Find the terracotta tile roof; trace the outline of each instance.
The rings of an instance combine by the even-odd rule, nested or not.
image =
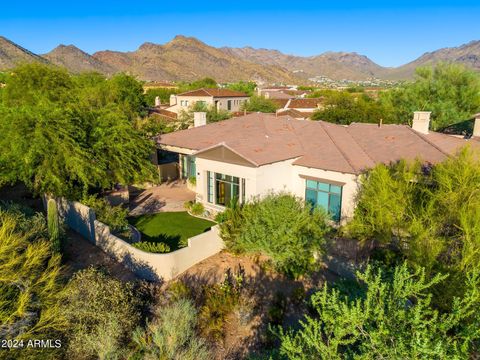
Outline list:
[[[269,99],[281,108],[284,108],[287,104],[289,100],[290,99]]]
[[[313,113],[309,112],[301,112],[297,110],[293,109],[281,109],[277,111],[277,116],[287,116],[287,115],[297,119],[300,118],[305,119],[309,117]]]
[[[294,108],[292,109],[299,108],[318,108],[318,105],[322,103],[324,99],[322,98],[298,98],[296,99],[292,99],[290,103],[288,104],[288,108]]]
[[[157,108],[153,108],[149,110],[149,115],[157,115],[173,119],[177,119],[177,114],[173,112],[169,111],[165,109]]]
[[[179,94],[176,96],[197,96],[220,97],[248,97],[248,95],[242,92],[232,90],[228,89],[216,89],[218,88],[210,89],[203,88],[201,89],[194,90]]]
[[[462,146],[468,143],[480,149],[480,141],[463,139],[439,133],[419,134],[406,125],[383,125],[354,123],[349,126],[343,126],[320,121],[300,121],[288,116],[277,117],[269,114],[254,113],[249,115],[182,131],[161,135],[157,139],[158,144],[174,146],[199,151],[212,147],[225,145],[258,166],[294,158],[294,165],[357,174],[379,163],[391,163],[403,158],[412,160],[418,157],[427,162],[436,163],[444,159]]]
[[[294,97],[295,96],[291,95],[285,93],[281,91],[262,91],[262,95],[269,99],[293,99]]]

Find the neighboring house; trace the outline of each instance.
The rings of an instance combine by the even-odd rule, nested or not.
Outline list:
[[[430,113],[416,111],[412,128],[405,125],[384,125],[357,123],[345,126],[319,121],[298,121],[289,116],[279,117],[269,114],[254,113],[245,116],[158,136],[157,143],[163,154],[179,154],[179,165],[183,177],[196,176],[196,200],[202,203],[210,212],[222,211],[234,199],[242,203],[274,191],[286,191],[329,211],[336,221],[352,218],[360,177],[364,171],[380,163],[388,164],[403,159],[422,158],[425,162],[434,164],[443,160],[467,143],[480,148],[479,138],[466,139],[428,131]]]
[[[314,112],[320,110],[324,108],[324,98],[297,98],[288,100],[283,107],[277,110],[277,116],[284,116],[288,115],[298,120],[304,120],[308,119],[312,116]]]
[[[198,89],[175,95],[171,95],[170,100],[170,105],[166,110],[179,114],[182,110],[186,111],[196,103],[202,103],[208,107],[212,106],[219,110],[224,110],[234,112],[240,111],[244,102],[248,101],[249,97],[247,94],[237,91],[226,89]]]

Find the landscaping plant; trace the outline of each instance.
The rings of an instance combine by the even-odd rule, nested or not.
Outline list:
[[[60,227],[57,204],[55,199],[49,199],[47,203],[47,219],[48,229],[50,240],[52,244],[52,248],[55,252],[60,253],[61,251],[61,246]]]
[[[468,359],[480,338],[479,328],[480,320],[478,309],[480,302],[480,273],[476,271],[467,275],[464,280],[466,290],[463,296],[455,298],[449,311],[442,313],[432,307],[430,291],[433,285],[441,284],[447,276],[439,274],[428,280],[424,269],[410,271],[405,263],[395,268],[392,275],[369,267],[362,273],[356,274],[364,289],[363,293],[357,297],[349,297],[342,295],[337,289],[332,289],[326,284],[323,289],[312,296],[312,304],[318,316],[306,315],[298,331],[278,329],[281,342],[280,354],[289,359],[423,359]]]
[[[136,248],[147,252],[156,253],[167,253],[171,251],[169,246],[167,244],[160,242],[151,242],[144,241],[140,242],[132,243],[132,246]]]
[[[227,210],[220,224],[222,236],[229,250],[240,253],[257,253],[267,255],[277,270],[293,277],[299,277],[316,267],[315,255],[320,253],[325,243],[325,237],[329,230],[327,223],[328,215],[322,210],[317,208],[313,209],[302,200],[286,193],[270,194],[263,198],[255,200],[240,207],[236,206]]]

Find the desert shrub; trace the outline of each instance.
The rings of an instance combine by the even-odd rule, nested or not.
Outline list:
[[[152,242],[143,241],[135,243],[131,245],[138,249],[148,252],[153,253],[167,253],[171,251],[170,247],[166,244],[162,242]]]
[[[121,206],[111,206],[106,199],[100,199],[94,196],[85,197],[81,202],[94,210],[96,215],[96,219],[102,222],[109,226],[112,232],[120,232],[124,230],[128,227],[128,223],[127,219],[128,213],[128,209],[124,208]]]
[[[404,264],[398,267],[390,274],[368,267],[364,273],[357,273],[357,278],[363,285],[363,292],[358,296],[345,297],[339,290],[332,289],[326,284],[322,290],[312,295],[312,304],[316,311],[316,316],[306,316],[305,320],[300,322],[300,329],[296,331],[278,329],[281,342],[280,354],[289,359],[337,359],[341,358],[376,359],[418,359],[422,358],[451,359],[470,358],[480,337],[478,330],[479,315],[477,309],[480,302],[480,293],[478,289],[480,277],[478,272],[468,274],[464,280],[467,291],[462,297],[456,298],[448,312],[440,313],[432,307],[430,291],[433,285],[442,283],[447,276],[437,275],[428,281],[424,269],[411,270]]]
[[[196,333],[195,329],[197,324],[197,313],[194,306],[191,301],[185,299],[181,299],[168,306],[158,308],[154,320],[147,323],[146,329],[137,328],[133,334],[133,342],[137,345],[133,356],[137,358],[148,359],[208,360],[213,357],[205,343]]]
[[[138,304],[133,293],[131,284],[126,284],[94,268],[90,268],[76,272],[68,284],[65,304],[65,313],[69,321],[68,337],[69,341],[68,352],[73,358],[86,358],[97,357],[102,359],[115,357],[121,351],[138,322]]]
[[[190,212],[194,215],[199,216],[203,215],[203,214],[205,211],[204,205],[201,203],[195,202],[191,207]]]
[[[232,313],[240,302],[241,291],[243,286],[243,272],[240,270],[234,274],[230,271],[228,271],[223,282],[218,284],[204,286],[203,297],[204,301],[200,309],[199,320],[200,330],[204,336],[215,340],[219,340],[223,337],[225,324],[227,316]]]
[[[191,200],[184,202],[184,205],[183,203],[184,208],[188,211],[190,211],[192,206],[195,203]]]
[[[168,290],[167,288],[167,293],[170,298],[170,300],[174,302],[179,300],[182,299],[187,299],[191,298],[191,290],[183,281],[179,280],[177,280],[169,285]]]
[[[230,250],[240,253],[260,253],[269,256],[276,269],[292,277],[297,277],[304,274],[315,267],[316,262],[314,258],[315,253],[321,251],[325,241],[325,236],[329,230],[327,223],[328,215],[320,209],[313,209],[302,200],[285,193],[270,194],[261,199],[257,199],[241,207],[234,207],[226,210],[226,220],[220,224],[222,236]]]
[[[67,324],[67,320],[61,308],[64,293],[61,278],[61,267],[60,256],[53,251],[48,236],[45,218],[40,214],[27,216],[20,212],[18,207],[0,203],[0,339],[7,339],[27,340],[37,338],[47,339],[48,338],[57,339],[64,330]],[[28,358],[28,350],[13,349],[10,358]],[[35,348],[31,358],[40,358],[44,351]],[[8,350],[3,348],[1,357],[7,356]],[[53,358],[56,354],[51,348],[47,350]]]

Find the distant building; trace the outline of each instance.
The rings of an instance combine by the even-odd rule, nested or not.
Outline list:
[[[237,112],[241,110],[242,106],[250,97],[245,93],[228,89],[209,89],[201,88],[203,89],[194,90],[179,94],[170,96],[170,106],[166,110],[179,114],[182,110],[186,111],[197,103],[201,103],[208,107],[212,106],[219,110],[225,110],[231,112]]]

